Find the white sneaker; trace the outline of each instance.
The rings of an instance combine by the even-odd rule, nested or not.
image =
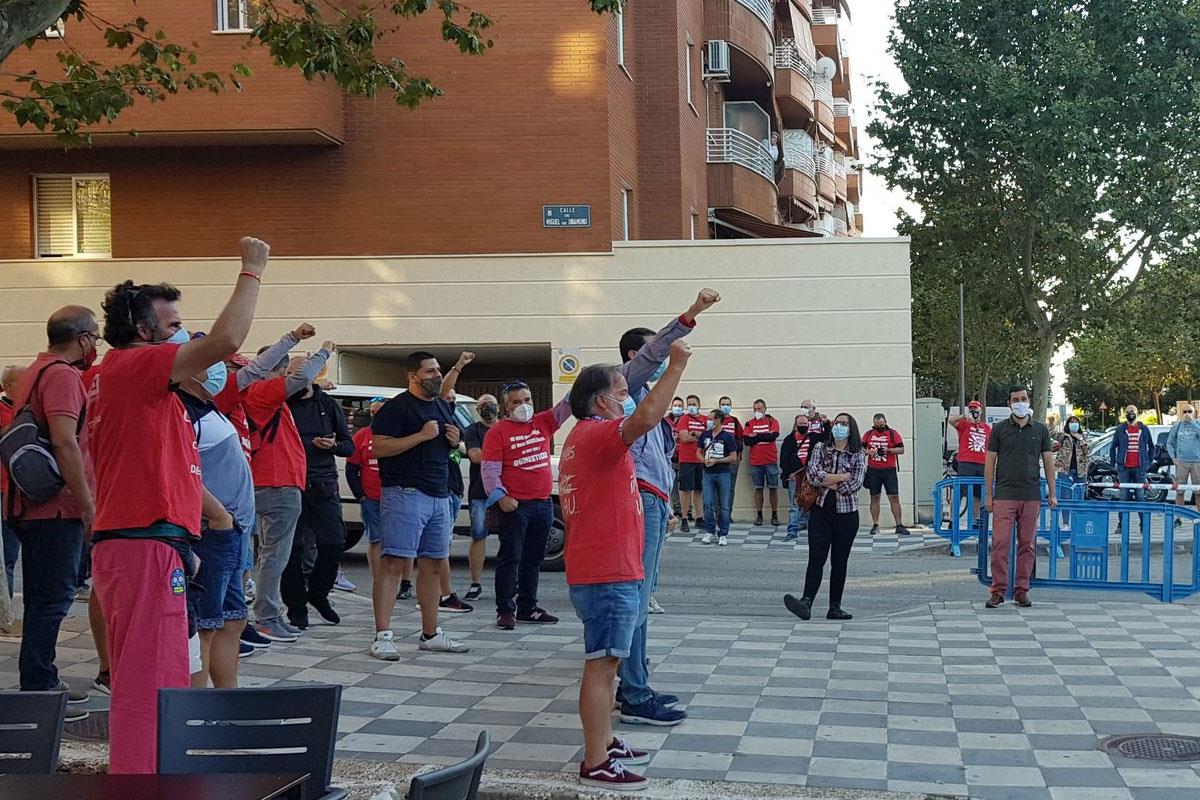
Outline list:
[[[728,542],[726,536],[720,536],[717,542],[718,546],[727,546]]]
[[[445,634],[441,627],[437,627],[435,636],[429,639],[422,639],[419,643],[419,649],[424,651],[454,653],[464,653],[469,652],[469,647],[452,640]]]
[[[648,606],[648,610],[650,614],[664,614],[665,610],[658,602],[654,596],[651,596]]]
[[[714,535],[711,533],[705,533],[701,539],[701,543],[707,545],[712,544],[714,540]]]
[[[394,644],[394,637],[392,631],[378,631],[376,637],[370,647],[369,654],[375,658],[387,661],[400,661],[400,655]]]

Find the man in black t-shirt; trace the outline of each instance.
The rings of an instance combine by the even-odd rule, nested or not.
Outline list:
[[[378,460],[382,487],[381,504],[382,534],[379,576],[372,588],[377,633],[369,651],[373,657],[391,661],[399,660],[390,624],[404,558],[418,558],[416,586],[422,621],[421,650],[440,652],[466,652],[468,648],[449,639],[438,625],[440,573],[449,555],[453,521],[449,511],[448,488],[451,451],[459,446],[461,432],[455,421],[453,405],[442,398],[442,371],[436,358],[430,353],[418,351],[406,358],[408,390],[386,402],[372,423],[374,453]]]
[[[465,596],[466,601],[478,600],[482,594],[481,578],[486,554],[486,539],[488,532],[485,524],[487,495],[483,483],[481,469],[483,442],[488,430],[498,422],[498,403],[494,395],[486,394],[477,399],[476,411],[481,419],[467,428],[463,436],[470,465],[470,480],[468,490],[468,503],[471,525],[471,542],[468,558],[471,584]]]

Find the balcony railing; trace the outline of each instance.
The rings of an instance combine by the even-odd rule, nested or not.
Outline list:
[[[833,174],[838,178],[845,179],[847,176],[847,167],[844,161],[835,158],[833,165]]]
[[[709,128],[706,135],[708,163],[732,163],[737,164],[757,173],[774,184],[774,163],[768,150],[755,138],[739,130],[730,128]]]
[[[847,234],[848,227],[846,222],[836,217],[831,218],[833,232],[835,236],[846,236]]]
[[[819,78],[814,78],[812,82],[814,91],[814,98],[819,102],[821,102],[828,106],[833,106],[832,81]]]
[[[834,160],[832,156],[832,151],[828,148],[822,148],[817,152],[816,159],[816,167],[819,172],[831,175],[835,174]]]
[[[834,236],[833,218],[828,216],[824,216],[811,221],[808,226],[809,229],[824,236]]]
[[[765,0],[738,0],[738,2],[747,8],[759,18],[768,29],[773,29],[774,13],[773,4]]]
[[[794,40],[789,38],[781,40],[775,49],[775,68],[780,69],[791,69],[811,80],[815,72],[815,61],[807,55],[800,52]]]
[[[838,117],[849,117],[851,114],[851,107],[849,101],[843,98],[834,98],[832,104],[834,115]]]
[[[812,13],[813,25],[838,25],[838,13],[836,9],[830,8],[813,8]]]
[[[784,161],[785,167],[798,170],[809,176],[816,176],[816,162],[814,156],[814,143],[812,138],[806,131],[793,129],[783,131]]]

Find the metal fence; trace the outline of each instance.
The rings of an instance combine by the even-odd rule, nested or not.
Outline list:
[[[774,15],[773,5],[766,0],[738,0],[738,2],[755,14],[769,29],[773,27]]]
[[[800,52],[794,39],[784,38],[775,46],[775,68],[780,69],[790,69],[811,80],[815,71],[815,60]]]
[[[739,130],[731,128],[712,128],[707,130],[706,140],[707,148],[707,163],[734,163],[756,172],[774,184],[774,162],[766,148],[755,138]]]

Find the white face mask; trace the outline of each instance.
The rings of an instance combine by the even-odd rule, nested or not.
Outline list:
[[[1016,418],[1024,418],[1029,417],[1031,409],[1030,403],[1026,402],[1016,402],[1011,404],[1011,411]]]
[[[514,420],[522,423],[529,422],[534,415],[534,409],[532,405],[527,403],[517,406],[512,412],[512,416]]]
[[[756,420],[760,420],[764,419],[766,415],[765,412],[759,411],[754,412],[754,417]]]

